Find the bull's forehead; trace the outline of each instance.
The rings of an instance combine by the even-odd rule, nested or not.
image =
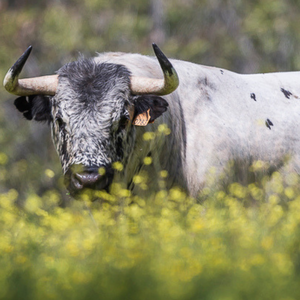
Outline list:
[[[130,73],[126,67],[117,64],[103,63],[96,63],[94,59],[81,59],[81,60],[69,63],[63,67],[58,71],[59,79],[58,91],[55,97],[56,105],[62,109],[67,113],[82,118],[99,113],[104,116],[114,119],[120,116],[117,108],[122,108],[128,104],[130,92]]]

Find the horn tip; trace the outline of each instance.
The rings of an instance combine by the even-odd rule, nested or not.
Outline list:
[[[30,45],[21,56],[8,71],[5,76],[3,81],[3,85],[8,92],[15,94],[17,90],[18,81],[18,77],[23,68],[23,67],[29,56],[32,50],[32,46]]]
[[[153,49],[158,48],[157,44],[156,43],[152,43],[152,45]]]
[[[33,47],[30,45],[25,51],[21,57],[22,59],[26,61],[29,56],[31,52]]]
[[[152,43],[152,46],[156,56],[161,58],[165,58],[165,56],[163,52],[161,50],[157,45],[158,44]]]
[[[173,67],[170,61],[169,60],[161,50],[154,42],[152,45],[152,46],[156,56],[163,70],[164,70],[170,74],[170,75],[174,74],[174,70],[176,72]]]

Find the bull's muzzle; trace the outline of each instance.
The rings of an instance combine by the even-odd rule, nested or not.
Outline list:
[[[65,173],[65,184],[71,195],[75,196],[82,193],[87,189],[96,190],[104,190],[108,191],[109,186],[112,182],[113,176],[113,170],[110,166],[102,167],[104,166],[98,167],[85,167],[81,165],[74,165]],[[105,170],[105,172],[99,172],[100,168]]]

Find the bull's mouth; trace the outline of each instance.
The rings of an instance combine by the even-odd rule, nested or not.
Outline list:
[[[108,192],[110,186],[112,182],[114,173],[112,168],[109,166],[90,167],[86,167],[81,165],[74,165],[69,168],[65,175],[64,182],[65,180],[65,185],[69,192],[72,197],[75,197],[89,190],[99,191],[100,190],[105,190]]]

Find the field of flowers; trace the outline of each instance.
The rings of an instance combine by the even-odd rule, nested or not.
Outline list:
[[[107,201],[101,204],[84,201],[73,201],[67,209],[59,207],[59,195],[54,191],[48,191],[41,198],[35,194],[29,195],[23,207],[14,205],[19,196],[15,189],[0,195],[0,224],[1,228],[0,251],[0,299],[75,299],[217,299],[221,300],[238,299],[300,299],[300,195],[297,175],[289,174],[283,179],[279,173],[273,173],[273,185],[267,191],[262,182],[244,187],[236,183],[229,186],[228,192],[204,190],[202,197],[206,201],[198,202],[187,197],[179,190],[161,191],[150,199],[142,199],[131,196],[128,191],[122,191],[117,195],[107,197]]]

